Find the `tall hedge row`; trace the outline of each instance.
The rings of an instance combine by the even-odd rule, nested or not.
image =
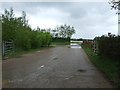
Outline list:
[[[28,20],[26,18],[26,13],[24,12],[23,11],[21,17],[15,17],[14,12],[13,14],[13,10],[12,8],[9,10],[5,10],[4,14],[2,14],[2,18],[1,16],[0,20],[2,23],[2,40],[7,41],[12,41],[10,40],[14,41],[15,47],[15,49],[30,50],[28,49],[43,47],[41,46],[46,46],[50,45],[50,44],[52,40],[52,36],[49,32],[43,31],[39,29],[34,29],[34,31],[28,23]]]
[[[107,56],[111,58],[116,60],[120,59],[120,36],[100,36],[102,37],[98,37],[94,39],[97,40],[98,44],[98,53],[101,55]]]

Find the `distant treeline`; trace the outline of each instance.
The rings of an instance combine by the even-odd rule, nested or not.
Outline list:
[[[52,42],[70,42],[70,38],[59,38],[61,37],[58,38],[56,37],[52,39]]]
[[[80,38],[78,39],[70,39],[73,41],[83,41],[85,39]]]

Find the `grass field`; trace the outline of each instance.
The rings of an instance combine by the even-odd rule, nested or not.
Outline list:
[[[84,49],[92,63],[107,77],[115,87],[120,87],[120,81],[118,77],[118,62],[114,60],[111,60],[110,58],[103,56],[101,56],[93,52],[92,49],[89,48],[84,45],[82,45],[83,50]]]

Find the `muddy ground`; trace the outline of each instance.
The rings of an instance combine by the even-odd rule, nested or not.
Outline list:
[[[111,84],[109,83],[90,61],[82,48],[70,48],[70,47],[66,45],[67,46],[56,46],[56,47],[43,50],[28,54],[24,54],[24,55],[18,57],[5,60],[4,59],[2,63],[3,65],[3,88],[112,88]]]

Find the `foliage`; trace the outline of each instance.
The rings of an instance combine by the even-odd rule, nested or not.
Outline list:
[[[76,39],[75,40],[74,38],[70,40],[77,41],[83,41],[83,39],[82,38]]]
[[[120,87],[120,79],[118,75],[118,62],[115,61],[110,58],[107,58],[109,57],[98,55],[100,54],[93,53],[92,49],[88,47],[84,44],[82,44],[82,46],[85,51],[88,55],[90,59],[100,71],[104,73],[105,76],[109,78],[110,81],[112,81],[114,86],[116,87]]]
[[[83,41],[84,45],[90,48],[93,48],[93,40],[86,40],[84,39]]]
[[[53,40],[51,41],[56,42],[69,42],[69,38],[53,38]]]
[[[54,46],[55,45],[70,45],[70,42],[53,42],[50,44]]]
[[[116,36],[113,34],[108,33],[108,37],[107,35],[103,35],[100,37],[95,37],[94,40],[95,41],[97,46],[98,54],[95,54],[92,50],[93,46],[91,45],[93,45],[90,41],[86,41],[83,43],[86,48],[90,49],[91,53],[90,54],[91,56],[89,57],[92,57],[93,61],[100,69],[106,73],[106,76],[107,74],[117,86],[118,87],[120,87],[120,66],[119,68],[120,64],[120,52],[119,54],[120,48],[120,36]],[[90,50],[86,51],[89,52],[89,51]],[[119,79],[118,80],[118,81],[115,80]],[[115,71],[115,75],[114,73]]]
[[[72,27],[68,25],[68,27],[65,23],[65,25],[61,25],[61,26],[57,28],[60,30],[60,33],[59,33],[62,38],[70,38],[72,35],[73,33],[74,35],[75,31],[74,27]]]
[[[95,39],[98,43],[98,51],[100,55],[104,55],[117,60],[120,59],[120,52],[119,54],[120,48],[120,36],[104,36],[104,35],[100,37],[96,37]]]
[[[120,51],[119,53],[120,49],[120,36],[111,35],[109,34],[108,36],[104,36],[104,35],[100,37],[96,37],[95,39],[98,43],[98,54],[102,56],[105,56],[111,58],[113,61],[118,63],[117,66],[118,72],[117,70],[119,81],[120,84],[120,66],[119,68],[120,64]],[[120,88],[120,85],[119,86]]]
[[[111,9],[115,9],[116,11],[116,9],[120,9],[120,0],[109,0],[109,2],[107,3],[111,4]]]
[[[65,23],[65,25],[61,25],[59,26],[57,25],[56,29],[52,30],[49,31],[52,31],[53,39],[53,41],[57,42],[55,41],[59,42],[57,41],[62,41],[63,43],[64,40],[68,42],[70,42],[71,35],[72,36],[75,32],[75,31],[74,27],[72,27],[68,25],[68,27]]]
[[[22,15],[21,17],[15,17],[15,15],[12,8],[9,10],[5,9],[4,15],[3,13],[2,15],[2,19],[1,17],[2,25],[2,40],[9,41],[13,40],[15,44],[15,48],[18,48],[24,50],[28,50],[34,48],[38,48],[42,46],[49,46],[52,40],[52,35],[48,32],[39,29],[35,30],[32,30],[32,29],[28,23],[28,20],[26,18],[26,14],[23,10]]]

